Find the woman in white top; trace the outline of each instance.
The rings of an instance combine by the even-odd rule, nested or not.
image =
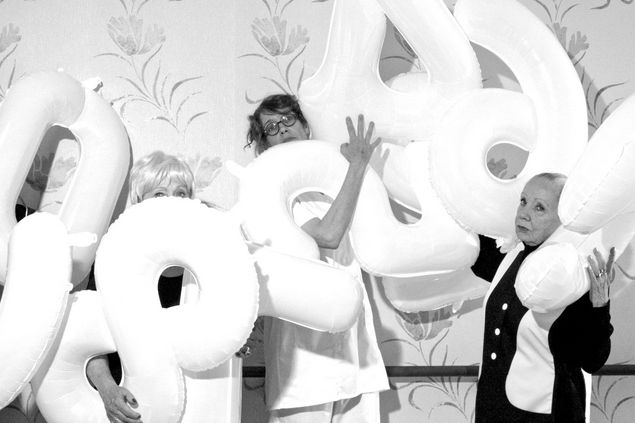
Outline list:
[[[371,309],[364,289],[363,311],[354,326],[345,332],[333,334],[317,332],[288,322],[272,318],[265,325],[266,400],[270,413],[269,423],[350,422],[379,423],[379,391],[388,389],[388,382],[382,358],[377,345]],[[293,206],[294,219],[303,230],[313,237],[320,249],[322,260],[343,268],[355,276],[363,286],[360,269],[353,256],[346,234],[353,215],[368,162],[380,138],[371,143],[374,126],[372,121],[365,130],[364,117],[359,115],[357,129],[350,118],[346,119],[350,140],[341,146],[340,152],[350,163],[340,192],[332,202],[321,193],[308,193],[297,198]],[[264,99],[249,119],[248,146],[255,144],[256,155],[276,145],[291,141],[301,141],[309,138],[310,129],[295,97],[288,95],[273,95]]]

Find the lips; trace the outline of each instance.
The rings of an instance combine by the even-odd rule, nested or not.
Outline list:
[[[529,229],[525,227],[520,225],[516,225],[516,231],[519,232],[528,232],[529,230]]]

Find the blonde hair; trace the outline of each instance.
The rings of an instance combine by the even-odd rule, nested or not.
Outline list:
[[[184,160],[157,150],[141,158],[135,162],[130,172],[129,187],[130,200],[132,205],[139,203],[143,198],[143,196],[157,187],[167,180],[168,183],[176,182],[186,187],[190,198],[194,197],[194,176],[189,166]]]

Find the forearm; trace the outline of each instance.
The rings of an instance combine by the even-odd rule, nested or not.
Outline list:
[[[321,220],[316,219],[305,224],[303,228],[306,232],[314,238],[319,247],[333,249],[337,248],[347,231],[353,216],[362,185],[366,167],[365,163],[354,162],[349,165],[344,181],[340,190],[326,214]]]
[[[610,354],[611,346],[610,336],[614,330],[610,322],[610,304],[607,304],[603,307],[593,307],[591,312],[592,316],[588,329],[588,344],[580,351],[583,351],[583,361],[582,366],[584,370],[590,373],[595,372],[605,364]]]
[[[107,355],[102,355],[93,358],[87,363],[86,373],[89,380],[98,391],[101,392],[110,387],[118,385],[117,384],[112,376],[108,363]]]

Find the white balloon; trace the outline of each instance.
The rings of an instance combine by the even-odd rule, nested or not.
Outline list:
[[[12,86],[0,109],[0,178],[3,182],[0,192],[0,284],[4,283],[7,269],[7,254],[8,236],[16,221],[14,208],[20,191],[46,130],[53,124],[67,127],[76,137],[80,147],[80,157],[69,189],[59,211],[59,216],[71,232],[91,232],[98,238],[106,231],[126,176],[130,159],[130,149],[126,131],[121,121],[110,105],[93,91],[86,89],[77,81],[65,74],[56,72],[42,72],[25,76]],[[72,281],[75,286],[87,275],[94,260],[97,243],[73,247],[73,268]]]
[[[523,305],[533,311],[544,313],[562,308],[574,302],[589,290],[589,283],[585,269],[585,261],[580,255],[576,247],[569,243],[560,242],[556,243],[547,242],[528,257],[522,264],[517,275],[515,285],[516,294]]]
[[[583,91],[576,72],[568,56],[555,37],[536,16],[516,1],[504,0],[459,0],[455,7],[454,16],[471,41],[486,48],[503,60],[515,75],[522,89],[522,94],[486,89],[465,98],[446,116],[433,144],[431,156],[433,185],[454,217],[463,225],[491,237],[510,239],[514,236],[512,216],[523,186],[530,177],[540,172],[557,172],[567,174],[573,167],[585,147],[587,136],[586,104]],[[486,168],[486,153],[491,146],[504,141],[510,141],[530,151],[525,167],[516,179],[505,181],[496,180]],[[451,156],[467,148],[475,154],[458,155],[453,161]],[[481,123],[477,118],[489,116],[493,117]],[[478,124],[474,135],[474,124]]]
[[[65,226],[57,216],[47,213],[36,213],[26,217],[14,227],[9,240],[7,281],[0,304],[0,360],[2,367],[0,374],[0,408],[7,406],[26,386],[42,363],[56,338],[66,306],[68,294],[72,286],[70,282],[71,270],[71,246]]]
[[[558,213],[563,224],[573,231],[588,233],[604,226],[618,215],[635,213],[635,202],[633,194],[635,190],[635,118],[635,95],[631,95],[612,113],[593,135],[577,165],[570,174],[561,196]]]

